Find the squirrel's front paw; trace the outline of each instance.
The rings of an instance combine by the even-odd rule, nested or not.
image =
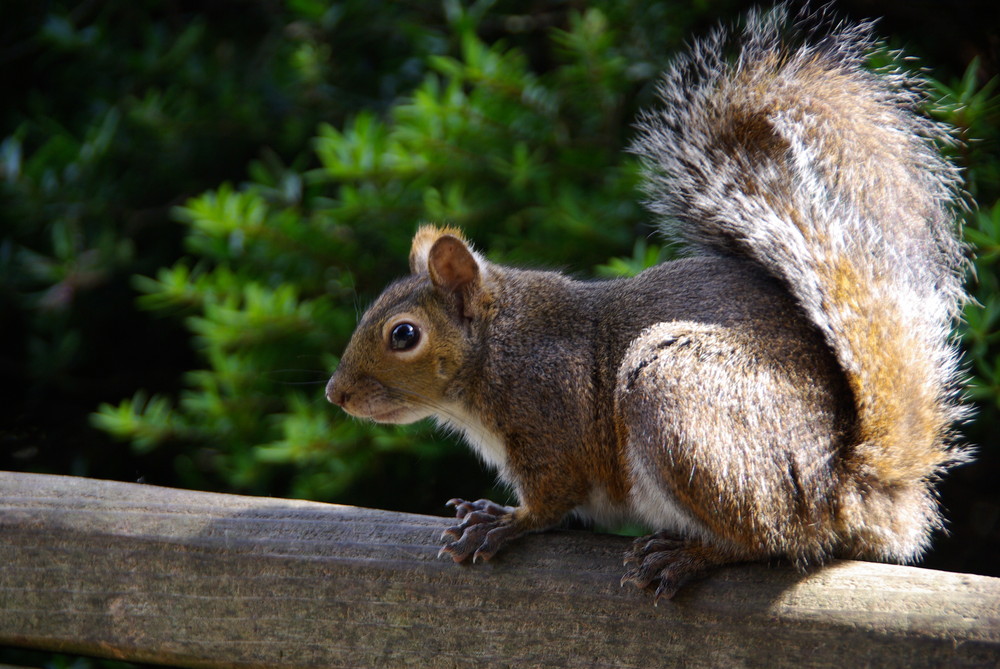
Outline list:
[[[471,556],[474,562],[479,559],[488,560],[507,542],[523,533],[517,526],[514,515],[515,508],[500,505],[484,499],[473,502],[452,498],[446,505],[455,507],[457,518],[463,521],[459,524],[446,529],[442,535],[442,540],[450,538],[456,540],[443,546],[439,552],[439,556],[450,555],[455,562],[463,562]]]
[[[621,580],[621,584],[632,583],[641,589],[652,589],[655,585],[654,604],[662,598],[672,599],[681,587],[690,580],[703,574],[709,567],[730,561],[712,546],[679,539],[664,532],[636,539],[632,547],[625,555],[624,564],[629,567]]]

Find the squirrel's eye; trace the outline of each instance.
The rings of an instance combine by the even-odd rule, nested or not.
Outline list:
[[[420,330],[413,324],[404,322],[394,327],[390,334],[390,346],[393,350],[402,351],[413,348],[420,341]]]

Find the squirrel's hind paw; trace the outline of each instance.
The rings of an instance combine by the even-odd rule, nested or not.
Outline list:
[[[637,539],[626,553],[624,563],[628,568],[621,580],[621,586],[630,583],[641,589],[654,589],[654,603],[658,603],[661,598],[672,599],[683,585],[703,575],[713,567],[739,560],[735,556],[715,547],[695,541],[679,539],[665,531]]]

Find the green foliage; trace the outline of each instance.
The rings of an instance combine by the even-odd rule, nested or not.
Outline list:
[[[259,492],[269,490],[276,477],[288,477],[291,494],[328,499],[342,495],[389,451],[417,451],[427,458],[440,457],[447,446],[422,426],[401,430],[347,420],[324,401],[321,386],[356,323],[358,291],[366,302],[405,268],[410,236],[421,221],[456,223],[500,259],[554,263],[573,257],[584,269],[629,246],[642,217],[634,195],[636,164],[622,153],[624,101],[636,86],[604,15],[597,8],[570,17],[567,29],[551,32],[553,66],[543,74],[532,72],[524,52],[502,43],[487,44],[478,35],[477,11],[447,4],[455,54],[428,54],[430,71],[411,94],[398,100],[382,117],[363,111],[339,128],[323,123],[313,144],[317,165],[287,167],[272,155],[252,165],[253,179],[237,189],[226,185],[191,200],[175,212],[188,227],[185,247],[198,262],[183,261],[151,278],[136,277],[142,307],[186,316],[185,322],[207,367],[185,375],[186,389],[176,402],[142,392],[118,405],[102,405],[93,423],[144,450],[165,442],[193,444],[192,459],[210,443],[214,455],[206,461],[230,486]],[[297,377],[314,383],[288,383]]]
[[[1000,285],[998,278],[1000,271],[1000,200],[990,208],[976,212],[972,221],[966,229],[966,239],[979,251],[975,261],[975,303],[966,309],[963,339],[972,368],[973,374],[970,384],[970,396],[987,407],[1000,410]]]
[[[338,121],[360,108],[378,108],[420,78],[422,66],[408,58],[415,10],[375,7],[359,0],[337,4],[298,2],[285,9],[263,4],[217,3],[195,14],[178,2],[16,3],[5,9],[5,34],[13,44],[4,50],[6,97],[0,127],[10,130],[0,140],[0,193],[3,197],[0,272],[4,299],[24,317],[30,348],[27,361],[12,360],[29,385],[45,393],[79,372],[86,348],[100,346],[87,324],[110,320],[132,309],[129,301],[87,300],[130,273],[148,273],[173,261],[181,251],[178,232],[168,217],[172,203],[219,183],[223,174],[243,175],[252,155],[289,156],[302,152],[320,118]],[[373,77],[366,62],[335,59],[328,44],[360,51],[378,41],[381,70]],[[428,21],[418,35],[424,49],[444,48]]]
[[[364,110],[340,125],[320,123],[309,155],[287,164],[271,151],[250,166],[250,180],[238,187],[225,185],[192,199],[174,212],[187,227],[185,246],[191,259],[135,280],[142,308],[182,317],[206,368],[185,373],[185,388],[176,399],[141,392],[117,405],[101,405],[93,424],[147,451],[167,442],[182,453],[176,464],[193,485],[208,475],[238,489],[267,493],[282,484],[294,495],[322,499],[341,498],[383,466],[383,454],[419,452],[428,461],[443,457],[451,447],[424,427],[390,428],[347,420],[322,400],[322,385],[349,336],[361,307],[405,269],[409,238],[418,224],[428,221],[460,225],[498,261],[559,266],[571,258],[577,271],[593,268],[600,277],[633,274],[670,254],[646,243],[635,192],[636,162],[622,152],[636,94],[660,67],[637,67],[636,50],[608,20],[615,7],[568,14],[564,29],[547,30],[544,70],[532,68],[528,54],[538,58],[538,43],[524,49],[482,39],[491,3],[445,3],[447,51],[425,51],[426,74],[415,88],[379,114]],[[981,310],[969,308],[966,331],[975,378],[973,392],[978,401],[997,402],[996,288],[988,253],[979,257]],[[951,90],[943,86],[939,112],[971,137],[983,132],[992,112],[990,87],[978,88],[971,73]],[[996,218],[983,210],[969,227],[971,241],[988,250]],[[974,151],[956,158],[968,164],[973,192],[993,168]],[[606,260],[632,247],[632,257]]]
[[[979,80],[980,62],[974,58],[960,80],[951,85],[933,81],[934,90],[941,98],[933,112],[954,127],[961,143],[956,161],[965,168],[966,186],[971,198],[980,205],[968,212],[965,218],[964,235],[974,253],[969,285],[974,300],[966,306],[962,337],[971,374],[968,395],[984,408],[978,426],[983,435],[1000,433],[1000,425],[995,412],[1000,406],[1000,262],[1000,132],[1000,98],[996,94],[999,80],[995,78],[980,86]]]
[[[638,237],[634,243],[632,256],[611,258],[606,264],[598,265],[595,269],[595,274],[599,277],[609,279],[613,278],[634,276],[649,268],[669,259],[671,255],[667,249],[655,244],[649,244],[644,237]]]
[[[117,477],[148,476],[162,482],[224,489],[228,472],[215,467],[215,440],[207,426],[175,419],[173,399],[182,384],[208,382],[195,373],[183,376],[194,363],[190,336],[222,342],[206,353],[223,369],[233,369],[233,362],[220,359],[240,338],[252,338],[265,371],[275,340],[302,318],[337,318],[298,306],[295,291],[232,272],[228,286],[219,266],[209,295],[205,261],[173,265],[188,246],[201,258],[199,243],[215,244],[221,231],[186,240],[171,214],[176,204],[223,181],[253,178],[261,201],[246,199],[247,210],[230,211],[245,200],[219,192],[216,212],[192,211],[189,216],[222,224],[233,214],[251,219],[273,203],[288,205],[282,215],[268,217],[268,226],[282,222],[292,240],[299,225],[294,203],[307,189],[300,170],[310,159],[309,142],[320,119],[339,124],[360,109],[381,109],[424,77],[426,55],[446,50],[437,9],[349,0],[343,2],[247,3],[226,1],[207,3],[109,1],[85,3],[59,1],[5,5],[0,52],[4,104],[0,111],[0,362],[10,399],[1,403],[5,467]],[[139,458],[107,458],[107,434],[87,429],[86,417],[98,403],[134,393],[145,388],[113,418],[97,420],[98,428],[128,425]],[[176,463],[183,476],[156,470],[175,456],[153,447],[168,435],[193,447]],[[181,404],[207,416],[225,412],[226,404],[184,390]],[[166,307],[192,320],[153,319],[136,309],[136,291],[145,294],[141,308]],[[232,373],[210,383],[224,396],[239,379]],[[272,308],[284,315],[258,329],[261,313]],[[340,58],[331,45],[349,54],[376,53],[375,57]],[[264,415],[273,408],[263,397]]]

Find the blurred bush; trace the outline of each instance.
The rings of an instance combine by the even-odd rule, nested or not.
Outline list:
[[[102,404],[92,424],[132,444],[138,454],[169,451],[181,485],[341,500],[420,509],[435,508],[451,493],[438,491],[454,476],[473,477],[472,489],[489,485],[464,451],[458,466],[453,442],[431,434],[426,426],[387,428],[348,420],[323,400],[322,387],[355,323],[358,311],[393,277],[404,271],[410,236],[421,221],[445,221],[460,225],[497,258],[513,262],[558,265],[571,258],[577,271],[584,271],[646,234],[634,193],[635,165],[622,151],[637,96],[656,74],[670,50],[656,40],[678,40],[694,16],[662,5],[616,4],[609,11],[629,18],[633,39],[625,43],[605,13],[596,8],[580,13],[553,2],[546,12],[520,13],[516,2],[499,13],[488,3],[444,2],[437,13],[426,14],[410,45],[422,79],[384,108],[370,103],[347,120],[319,124],[309,152],[287,158],[275,149],[261,150],[240,186],[223,185],[175,208],[176,219],[186,225],[185,256],[171,267],[135,276],[141,308],[181,319],[205,368],[185,372],[181,391],[164,393],[141,384],[128,400]],[[321,43],[308,49],[313,84],[338,79],[322,66],[337,56]],[[637,31],[637,22],[657,11],[666,29],[656,39]],[[312,17],[298,16],[295,33],[314,34],[321,2]],[[367,51],[355,45],[347,54],[355,62]]]
[[[447,4],[446,16],[455,54],[427,54],[428,73],[411,93],[397,100],[382,116],[362,111],[340,128],[322,123],[313,142],[317,164],[285,165],[272,154],[251,164],[251,180],[238,188],[226,185],[197,197],[175,211],[188,228],[186,243],[190,256],[152,278],[137,277],[142,307],[183,315],[208,368],[187,373],[186,388],[177,402],[143,392],[116,406],[104,405],[94,419],[99,426],[145,450],[167,441],[195,444],[195,450],[177,459],[186,481],[194,483],[207,466],[220,472],[230,487],[260,492],[273,489],[275,477],[286,476],[291,495],[336,500],[371,472],[384,452],[402,451],[429,461],[442,456],[446,441],[430,436],[425,425],[401,430],[348,420],[323,400],[322,385],[354,327],[358,310],[393,277],[404,272],[410,237],[420,221],[444,221],[459,225],[498,257],[510,261],[554,264],[572,258],[582,270],[631,245],[642,216],[634,198],[635,162],[622,154],[625,92],[641,84],[643,75],[633,76],[604,14],[596,9],[568,16],[568,28],[547,30],[549,67],[543,74],[532,71],[524,51],[501,42],[489,45],[478,34],[483,12]],[[420,486],[412,481],[393,483],[378,469],[387,488]]]
[[[448,49],[439,9],[355,1],[332,3],[303,1],[287,2],[5,2],[0,30],[0,199],[0,372],[5,377],[0,442],[7,467],[194,484],[175,475],[170,451],[135,460],[86,425],[86,416],[102,401],[117,401],[139,388],[175,394],[182,386],[181,373],[200,364],[187,330],[174,318],[154,318],[137,309],[130,277],[151,275],[185,255],[184,229],[173,220],[172,208],[226,180],[249,179],[248,163],[257,157],[275,163],[308,160],[310,140],[321,120],[339,125],[362,109],[377,113],[423,78],[426,54]],[[211,484],[221,487],[228,483],[217,476]]]

